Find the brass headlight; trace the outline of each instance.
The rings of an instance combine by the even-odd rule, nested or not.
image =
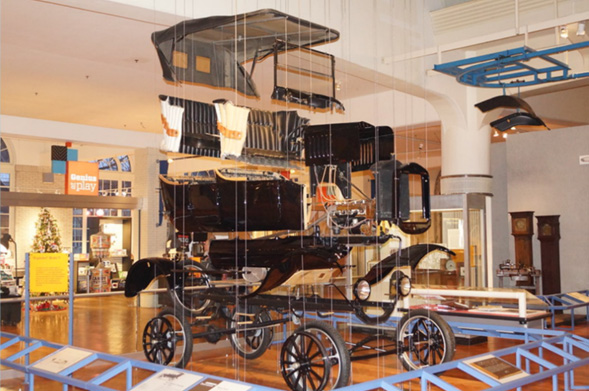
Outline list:
[[[365,280],[359,280],[356,284],[354,288],[354,293],[357,299],[361,301],[366,301],[369,297],[371,292],[371,288],[369,283]]]
[[[408,276],[404,275],[400,278],[397,283],[397,291],[401,297],[404,297],[409,295],[410,294],[412,285],[411,284],[411,280]]]
[[[411,280],[409,277],[399,270],[396,270],[392,275],[390,281],[390,297],[398,296],[405,297],[409,295],[411,291]]]

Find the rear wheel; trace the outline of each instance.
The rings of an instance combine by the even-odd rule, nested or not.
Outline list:
[[[203,266],[198,262],[191,260],[186,260],[178,262],[176,269],[175,283],[170,292],[174,305],[182,309],[186,316],[197,316],[202,314],[210,305],[211,301],[203,297],[210,285],[209,276],[203,272]]]
[[[241,312],[236,308],[233,315],[228,322],[228,328],[236,328],[235,332],[229,335],[230,342],[236,352],[241,356],[247,359],[254,359],[260,357],[267,349],[272,342],[273,334],[272,328],[268,327],[257,327],[258,323],[271,321],[271,318],[267,311],[263,310],[261,312],[255,307],[249,307],[247,312]]]

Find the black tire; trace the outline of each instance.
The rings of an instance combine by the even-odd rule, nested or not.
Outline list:
[[[193,347],[193,338],[190,325],[181,312],[181,311],[166,308],[159,312],[157,316],[149,321],[144,329],[143,338],[143,348],[146,358],[151,362],[166,365],[172,365],[179,368],[184,368],[191,358]]]
[[[266,327],[256,327],[257,323],[270,321],[272,319],[266,310],[260,311],[255,307],[250,307],[246,314],[239,311],[237,306],[232,317],[226,322],[229,329],[235,328],[236,332],[229,334],[229,340],[234,350],[242,357],[249,359],[255,359],[261,356],[267,350],[273,339],[273,332],[272,328]]]
[[[312,321],[298,328],[284,344],[281,353],[281,368],[283,377],[291,389],[298,391],[315,390],[315,391],[336,389],[345,386],[349,383],[351,370],[351,358],[344,340],[337,330],[327,323],[318,321]],[[318,368],[319,372],[312,373],[311,368]],[[321,346],[315,347],[316,342]],[[312,380],[314,375],[316,381]]]
[[[436,313],[425,309],[418,309],[410,311],[403,316],[399,322],[397,330],[397,349],[399,349],[398,357],[405,369],[409,370],[413,370],[450,361],[454,358],[456,343],[454,334],[447,322]]]
[[[196,287],[210,287],[210,280],[208,275],[202,272],[203,266],[198,262],[191,260],[185,260],[178,262],[176,269],[190,271],[189,273],[178,273],[175,279],[175,286],[170,289],[170,293],[174,306],[182,309],[185,316],[196,316],[201,315],[211,304],[211,300],[201,298],[206,289],[190,289]]]

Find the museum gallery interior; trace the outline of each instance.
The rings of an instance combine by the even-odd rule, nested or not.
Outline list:
[[[589,140],[589,0],[258,0],[254,1],[152,0],[5,0],[0,3],[0,276],[0,391],[77,390],[319,391],[324,390],[580,390],[589,388]]]

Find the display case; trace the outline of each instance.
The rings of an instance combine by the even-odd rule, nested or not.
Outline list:
[[[456,253],[455,257],[441,259],[428,262],[421,262],[415,274],[416,283],[428,285],[445,285],[455,287],[487,287],[492,286],[492,274],[489,270],[489,259],[492,259],[490,246],[488,244],[488,235],[491,215],[490,208],[490,197],[482,194],[457,194],[455,195],[437,195],[431,197],[431,227],[426,233],[410,236],[410,244],[427,243],[435,243],[443,245]],[[419,214],[418,208],[414,209],[412,204],[412,213]]]
[[[412,290],[408,308],[413,309],[425,308],[442,314],[447,321],[466,322],[476,318],[476,322],[498,325],[526,325],[530,327],[541,327],[543,319],[549,316],[548,305],[540,299],[527,291],[522,289],[490,288],[471,288],[463,287],[455,289],[449,286],[425,286],[415,285]]]

